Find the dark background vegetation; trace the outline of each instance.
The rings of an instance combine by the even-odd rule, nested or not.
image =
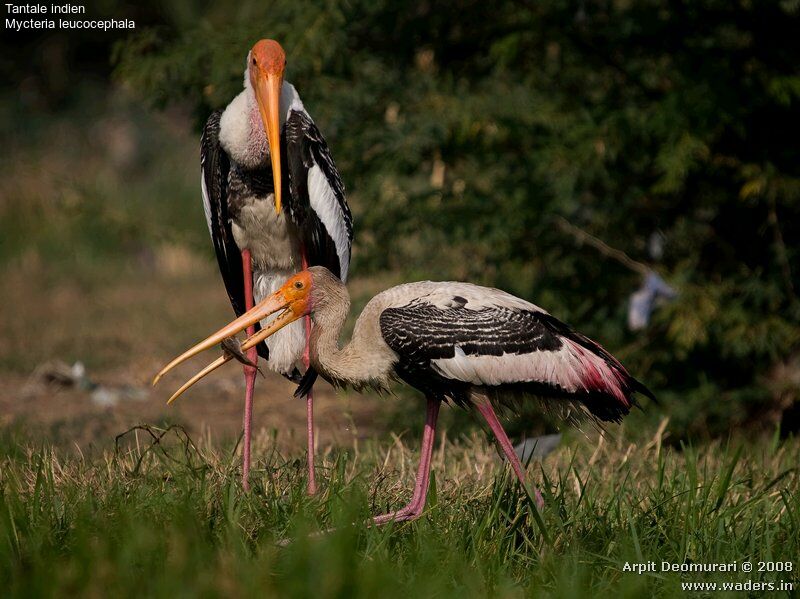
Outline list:
[[[124,274],[134,276],[166,242],[213,260],[198,197],[196,139],[207,113],[226,104],[240,90],[246,51],[261,36],[280,40],[288,54],[287,79],[293,82],[331,145],[356,218],[353,280],[461,279],[501,287],[533,301],[602,342],[658,394],[661,404],[646,407],[653,419],[669,415],[673,439],[724,435],[735,426],[797,431],[800,376],[800,263],[800,117],[800,2],[652,1],[639,2],[481,1],[443,2],[248,0],[235,3],[182,2],[94,3],[89,13],[137,20],[135,33],[2,34],[2,131],[6,144],[0,202],[0,269],[9,274],[44,263],[41,293],[63,277],[77,277],[90,287]],[[655,271],[679,292],[676,300],[657,306],[646,329],[632,333],[625,324],[629,298],[642,285],[643,269]],[[9,336],[2,340],[2,367],[10,372],[30,369]],[[622,262],[586,241],[585,233],[630,257]],[[66,167],[35,159],[45,154]]]

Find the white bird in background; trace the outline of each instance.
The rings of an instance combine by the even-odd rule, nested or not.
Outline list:
[[[577,332],[534,304],[499,290],[458,282],[421,282],[395,286],[375,296],[358,316],[351,341],[340,349],[338,340],[351,303],[345,285],[324,267],[312,267],[289,278],[284,285],[248,312],[169,363],[159,376],[196,354],[266,318],[275,317],[263,330],[248,338],[241,347],[252,347],[310,314],[311,318],[310,361],[313,368],[333,385],[387,390],[392,380],[399,379],[421,391],[427,398],[427,414],[415,487],[410,503],[397,511],[375,517],[375,523],[415,519],[421,514],[427,494],[435,429],[441,402],[449,400],[464,408],[475,409],[483,416],[523,486],[524,470],[493,408],[501,404],[512,409],[535,397],[550,405],[562,402],[580,414],[602,421],[620,421],[636,403],[635,392],[654,398],[651,392],[628,373],[622,364],[597,343]],[[223,355],[196,375],[170,399],[231,358]],[[535,489],[537,503],[542,504],[541,494]]]
[[[287,277],[308,266],[323,265],[346,281],[348,274],[353,233],[351,216],[342,182],[325,141],[304,106],[294,86],[284,80],[285,53],[277,41],[261,40],[248,52],[243,91],[223,110],[212,113],[205,126],[201,142],[202,190],[205,213],[224,283],[235,313],[239,316],[276,290]],[[308,321],[287,327],[271,339],[250,348],[246,357],[238,352],[244,367],[246,385],[244,422],[243,487],[249,488],[253,396],[258,357],[264,358],[271,369],[297,382],[300,376],[296,366],[302,360],[308,365]],[[308,493],[315,493],[313,400],[312,385],[317,373],[308,368],[305,377],[307,395]],[[252,335],[264,323],[254,322],[247,334]]]

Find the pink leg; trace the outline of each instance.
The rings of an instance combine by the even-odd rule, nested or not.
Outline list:
[[[314,428],[313,403],[313,387],[309,391],[306,398],[307,404],[307,442],[308,446],[307,453],[308,472],[307,495],[315,495],[317,489],[316,484],[314,459],[315,453]],[[310,363],[310,338],[312,322],[310,316],[305,316],[305,322],[306,342],[304,350],[303,359],[304,367],[308,370]],[[308,268],[308,263],[306,255],[305,248],[301,246],[301,259],[303,271]]]
[[[487,399],[481,399],[475,402],[475,406],[485,419],[495,436],[500,446],[521,484],[526,488],[525,477],[525,472],[508,437],[499,421],[489,400]],[[537,507],[540,509],[545,505],[540,491],[535,487],[533,487]]]
[[[250,491],[249,476],[251,457],[251,441],[253,401],[256,372],[256,368],[247,365],[243,366],[246,386],[244,420],[244,435],[243,458],[242,484],[244,491]],[[254,305],[251,255],[249,250],[245,248],[242,252],[245,305],[246,310],[250,310]],[[247,351],[247,357],[254,365],[258,359],[257,349],[253,347]],[[255,326],[247,327],[246,333],[248,337],[255,333]]]
[[[374,523],[380,525],[391,521],[398,522],[415,519],[420,516],[424,507],[429,486],[431,462],[437,420],[441,402],[437,399],[428,398],[426,420],[423,436],[420,460],[416,478],[414,490],[411,502],[399,510],[374,517]]]
[[[314,457],[315,452],[314,429],[313,402],[313,388],[307,393],[307,436],[308,448],[307,452],[308,472],[307,494],[312,495],[316,494],[317,487],[316,486]],[[305,316],[306,339],[306,343],[303,360],[305,368],[308,369],[310,362],[310,349],[309,345],[311,326],[311,321],[310,316]]]

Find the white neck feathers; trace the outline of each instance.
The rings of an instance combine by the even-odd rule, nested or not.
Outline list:
[[[250,83],[248,74],[245,72],[243,91],[236,96],[225,109],[220,120],[220,143],[234,161],[249,169],[269,166],[269,147],[253,89]],[[280,123],[281,129],[285,123],[290,111],[305,111],[304,107],[299,95],[293,85],[284,81],[281,91],[280,106]]]

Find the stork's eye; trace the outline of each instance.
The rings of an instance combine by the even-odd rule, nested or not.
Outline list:
[[[303,284],[301,281],[297,281],[294,283],[294,287],[297,289],[301,289],[303,288]]]

